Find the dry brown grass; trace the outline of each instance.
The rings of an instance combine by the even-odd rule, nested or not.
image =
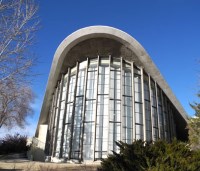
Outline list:
[[[101,165],[98,163],[84,164],[80,164],[62,163],[48,163],[40,162],[17,160],[6,160],[8,161],[3,160],[5,161],[0,161],[0,171],[21,171],[96,171],[98,166]]]

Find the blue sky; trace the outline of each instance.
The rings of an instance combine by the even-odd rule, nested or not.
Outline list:
[[[40,75],[36,77],[32,86],[36,95],[36,99],[33,105],[34,111],[34,116],[28,119],[30,125],[20,131],[32,136],[35,131],[39,116],[48,76],[55,51],[63,39],[73,32],[83,27],[94,25],[106,25],[118,28],[126,32],[136,39],[145,49],[152,59],[184,108],[189,115],[195,114],[188,104],[198,100],[196,94],[199,89],[199,77],[200,43],[200,0],[128,0],[124,1],[120,0],[74,0],[43,0],[39,2],[40,9],[38,14],[41,20],[41,28],[36,36],[37,44],[32,48],[38,57],[39,61],[38,65],[34,68]]]

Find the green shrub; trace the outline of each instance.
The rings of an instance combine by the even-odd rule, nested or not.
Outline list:
[[[120,152],[118,153],[113,152],[113,154],[109,155],[107,159],[103,159],[99,170],[104,171],[161,171],[193,171],[200,170],[200,151],[192,151],[186,143],[180,142],[175,140],[170,143],[165,142],[160,140],[153,143],[152,142],[148,143],[138,140],[131,144],[127,144],[122,142],[117,142],[117,146],[120,148]]]
[[[28,150],[28,147],[26,146],[27,140],[27,136],[25,135],[21,135],[17,133],[13,135],[11,135],[7,134],[4,138],[0,139],[0,154],[17,153],[24,152]]]

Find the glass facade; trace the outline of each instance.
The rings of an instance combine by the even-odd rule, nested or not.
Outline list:
[[[62,75],[61,79],[58,83],[53,95],[51,107],[48,131],[49,155],[60,158],[83,160],[98,160],[104,158],[113,151],[119,152],[115,142],[120,141],[131,143],[135,140],[140,139],[147,141],[154,141],[158,139],[165,139],[169,141],[176,135],[176,128],[174,122],[173,114],[175,110],[173,105],[169,101],[167,97],[159,86],[151,76],[146,73],[144,69],[136,65],[132,62],[126,61],[121,58],[108,56],[88,59],[82,62],[77,62],[77,65],[72,68],[68,68],[68,72]]]

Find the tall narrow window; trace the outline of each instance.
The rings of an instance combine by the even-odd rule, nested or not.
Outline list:
[[[144,97],[145,107],[145,111],[146,127],[146,141],[151,141],[152,139],[152,129],[151,114],[151,110],[150,97],[149,82],[149,77],[148,75],[144,73]]]
[[[74,97],[75,84],[76,78],[76,71],[74,71],[72,70],[69,81],[68,97],[67,100],[67,107],[65,121],[64,139],[63,144],[63,157],[67,158],[71,157],[69,155],[70,145],[70,141],[72,134],[71,132],[72,116],[73,109]],[[70,74],[69,72],[68,74]]]
[[[57,129],[59,129],[58,127],[59,121],[60,105],[59,107],[60,103],[60,97],[62,92],[61,89],[61,83],[59,83],[58,88],[58,95],[56,101],[57,101],[56,106],[56,112],[54,126],[54,141],[56,141],[52,144],[54,144],[54,156],[59,157],[59,151],[61,138],[60,134],[60,130]]]
[[[121,70],[120,59],[118,58],[113,58],[111,62],[110,75],[110,100],[109,127],[109,151],[113,151],[117,152],[118,150],[115,142],[122,140],[120,139],[121,133]]]
[[[59,99],[60,97],[59,102],[60,100],[59,105],[59,115],[57,135],[56,151],[56,155],[60,157],[61,157],[61,149],[62,145],[61,143],[62,141],[63,127],[64,112],[65,106],[66,90],[66,77],[63,76],[60,84],[60,89],[61,93]]]
[[[122,77],[123,81],[123,114],[122,118],[123,116],[122,122],[123,120],[122,127],[123,127],[122,131],[122,140],[127,143],[129,143],[129,144],[133,142],[133,125],[132,100],[132,84],[131,69],[131,65],[127,63],[124,62],[123,67],[123,73]]]
[[[108,104],[109,84],[109,60],[104,58],[101,58],[100,61],[98,80],[98,99],[97,107],[96,134],[95,158],[95,160],[107,157],[108,145],[108,113],[109,115],[108,108]]]
[[[135,66],[134,69],[134,82],[135,86],[134,84],[135,92],[134,91],[135,95],[135,131],[136,133],[135,138],[136,140],[139,139],[143,140],[143,120],[142,103],[142,99],[141,82],[141,73],[140,69]]]
[[[165,94],[163,94],[163,98],[164,106],[163,104],[164,112],[164,125],[165,135],[165,139],[166,141],[170,141],[170,136],[169,133],[170,135],[169,130],[169,126],[168,121],[169,123],[168,115],[167,102],[167,98]]]
[[[53,114],[52,112],[53,115],[51,129],[51,133],[50,142],[51,140],[50,145],[50,154],[54,155],[54,150],[55,138],[56,128],[55,124],[56,126],[55,122],[56,112],[56,108],[58,93],[58,88],[56,88],[55,91],[53,101],[52,110]]]
[[[85,68],[81,69],[81,67],[78,72],[77,88],[76,91],[76,99],[74,115],[73,133],[72,138],[72,143],[71,158],[75,159],[79,159],[81,151],[80,152],[80,148],[82,137],[81,133],[82,129],[82,123],[83,105],[84,87],[85,72]]]
[[[155,83],[152,79],[151,82],[151,102],[152,110],[153,124],[152,122],[153,126],[153,140],[155,141],[159,138],[158,125],[158,120],[157,107],[156,94]]]
[[[94,60],[90,60],[88,70],[87,88],[86,93],[86,101],[85,114],[84,127],[83,146],[83,156],[85,160],[92,160],[94,157],[94,143],[95,125],[95,113],[96,101],[96,94],[97,68],[97,61],[95,58]]]
[[[163,139],[164,139],[164,115],[162,101],[162,96],[161,92],[162,94],[160,87],[157,87],[158,101],[158,105],[159,119],[159,125],[160,129],[159,127],[160,133],[160,138]]]

